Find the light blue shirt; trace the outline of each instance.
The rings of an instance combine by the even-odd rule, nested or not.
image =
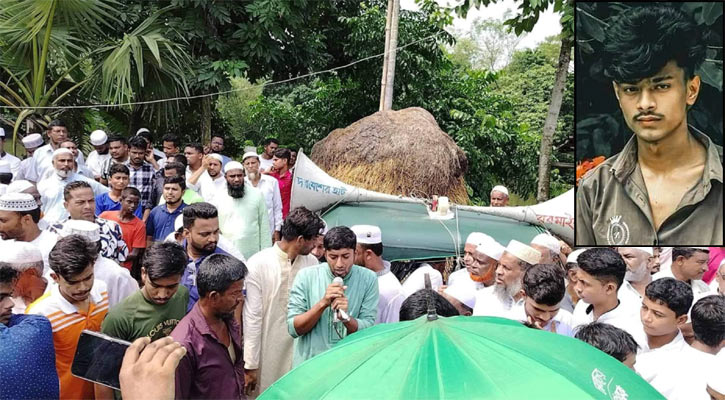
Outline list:
[[[91,187],[95,196],[107,193],[109,189],[92,179],[76,173],[71,173],[65,180],[54,173],[42,180],[38,183],[37,188],[41,196],[44,219],[50,223],[65,221],[69,215],[63,204],[64,202],[63,192],[66,185],[75,181],[86,181]]]

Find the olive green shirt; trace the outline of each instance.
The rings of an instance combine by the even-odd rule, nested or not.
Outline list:
[[[723,245],[723,148],[713,143],[707,135],[690,126],[690,133],[706,147],[706,162],[702,178],[686,192],[673,213],[665,219],[657,231],[654,226],[648,194],[640,166],[637,161],[637,143],[635,135],[628,141],[621,153],[608,159],[582,177],[576,194],[575,245]]]

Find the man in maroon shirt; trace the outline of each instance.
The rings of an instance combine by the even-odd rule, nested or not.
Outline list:
[[[261,173],[268,174],[277,179],[279,183],[280,192],[282,204],[282,216],[284,220],[290,211],[290,203],[292,184],[292,174],[289,169],[289,162],[291,155],[291,153],[289,149],[282,148],[275,151],[273,158],[273,167],[268,171],[264,171]]]
[[[178,324],[170,336],[186,348],[187,354],[180,362],[176,372],[176,399],[196,398],[231,399],[245,399],[244,386],[242,343],[240,325],[234,320],[234,311],[243,304],[243,282],[247,269],[244,263],[231,256],[220,254],[213,254],[201,263],[196,278],[197,287],[200,298],[191,310]]]

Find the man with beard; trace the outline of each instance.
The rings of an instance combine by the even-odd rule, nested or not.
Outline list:
[[[283,219],[282,214],[282,204],[280,190],[278,181],[274,178],[268,175],[260,173],[260,169],[259,156],[254,152],[246,152],[243,157],[243,163],[246,173],[245,182],[259,190],[263,194],[269,218],[269,222],[270,230],[273,230],[273,241],[279,240],[282,223]]]
[[[110,168],[112,165],[117,163],[126,164],[128,160],[128,143],[126,138],[121,136],[115,136],[108,139],[110,158],[105,161],[102,165],[100,182],[106,186],[110,177]]]
[[[297,275],[292,286],[287,314],[287,326],[289,334],[296,339],[292,366],[295,367],[306,360],[331,348],[348,335],[373,325],[377,314],[378,296],[377,276],[370,270],[353,264],[355,256],[356,236],[352,230],[342,225],[331,229],[325,236],[324,241],[327,263],[303,269]],[[335,278],[341,278],[342,284],[335,282]]]
[[[174,243],[165,242],[152,245],[144,255],[141,270],[141,279],[144,286],[115,306],[112,306],[101,327],[101,333],[131,342],[140,337],[148,337],[153,341],[169,335],[186,313],[189,294],[187,288],[180,284],[186,258],[182,247]],[[113,399],[113,390],[106,386],[95,384],[95,399]]]
[[[165,177],[163,188],[163,196],[166,202],[157,206],[152,210],[146,223],[147,249],[150,245],[151,241],[163,241],[170,233],[174,231],[174,223],[177,216],[181,214],[186,205],[182,200],[182,195],[186,187],[185,179],[180,176]]]
[[[703,275],[708,269],[709,247],[674,247],[672,250],[672,263],[671,268],[662,270],[658,273],[652,276],[653,281],[666,277],[671,277],[684,282],[692,288],[695,302],[706,295],[711,294],[709,286],[701,280]]]
[[[490,207],[504,207],[508,206],[509,200],[509,193],[506,187],[501,185],[497,185],[491,190],[490,197]]]
[[[38,183],[46,176],[46,173],[54,168],[54,164],[53,159],[55,155],[55,151],[61,148],[61,143],[68,139],[68,131],[65,124],[60,120],[57,119],[50,122],[47,129],[47,135],[49,139],[48,144],[40,147],[33,152],[33,162],[25,178],[31,181]],[[83,154],[79,152],[75,161],[78,165],[84,164]]]
[[[108,310],[108,293],[104,281],[94,279],[94,264],[98,255],[95,245],[79,235],[72,235],[58,240],[49,257],[51,272],[50,276],[56,283],[42,296],[28,307],[26,313],[42,315],[49,319],[52,327],[57,371],[60,384],[60,399],[84,399],[93,398],[93,383],[71,375],[71,365],[75,355],[78,341],[83,330],[99,331]]]
[[[651,270],[649,269],[652,264],[650,261],[653,256],[651,247],[618,247],[617,250],[627,265],[627,269],[623,286],[620,291],[626,291],[630,294],[636,296],[637,305],[644,295],[645,288],[652,280]],[[620,293],[620,297],[626,293]]]
[[[473,316],[493,316],[512,319],[516,319],[516,306],[523,305],[524,295],[522,288],[522,278],[525,271],[540,260],[541,253],[527,245],[512,239],[500,259],[496,271],[495,285],[481,290],[477,293],[475,306],[473,312]]]
[[[239,324],[233,318],[234,313],[244,301],[243,292],[244,280],[247,270],[244,263],[228,255],[214,254],[201,263],[196,279],[200,299],[191,310],[178,324],[170,336],[188,350],[176,369],[176,398],[185,399],[189,398],[244,399],[244,370],[243,347]]]
[[[0,197],[0,238],[5,241],[14,240],[21,242],[27,242],[35,246],[41,251],[44,267],[42,273],[47,273],[49,269],[48,257],[58,238],[57,234],[45,230],[41,230],[38,226],[40,219],[40,210],[37,204],[31,195],[26,193],[6,193]]]
[[[454,272],[448,277],[448,286],[466,284],[474,287],[478,290],[493,285],[495,280],[495,274],[496,266],[503,253],[504,249],[501,245],[488,235],[478,232],[472,232],[468,237],[464,246],[464,256],[463,260],[465,267]]]
[[[182,155],[175,155],[165,159],[166,161],[165,166],[155,173],[154,182],[152,186],[152,204],[164,204],[165,200],[163,194],[163,189],[164,179],[167,177],[176,176],[185,177],[186,165],[186,157]],[[195,191],[187,187],[184,191],[182,198],[183,202],[188,205],[204,201],[202,197]]]
[[[90,136],[90,141],[95,150],[90,153],[86,162],[86,164],[93,174],[94,179],[100,181],[103,163],[110,159],[108,137],[106,133],[102,130],[94,130]]]
[[[209,180],[210,178],[206,170],[203,166],[204,154],[202,145],[198,143],[193,143],[185,145],[184,154],[187,160],[187,168],[185,174],[187,187],[197,192],[198,194],[202,182]]]
[[[230,255],[217,246],[220,233],[217,209],[209,203],[201,202],[186,207],[183,212],[183,237],[182,244],[187,256],[187,260],[181,283],[189,289],[189,299],[187,310],[192,308],[199,298],[196,282],[198,271],[201,263],[212,254]]]
[[[91,179],[73,172],[74,164],[73,154],[70,150],[64,148],[60,148],[53,153],[52,160],[54,171],[52,175],[44,179],[38,183],[37,188],[41,196],[42,205],[42,210],[44,214],[44,219],[50,223],[62,221],[68,218],[68,213],[64,206],[65,199],[63,195],[65,186],[72,182],[79,181],[87,182],[95,196],[108,192],[108,188]]]
[[[27,306],[39,298],[45,291],[49,281],[43,277],[44,264],[42,255],[37,246],[26,242],[8,241],[0,241],[0,265],[4,265],[8,266],[16,271],[17,275],[13,289],[12,298],[13,305],[11,310],[15,314],[24,314]]]
[[[221,155],[214,153],[205,156],[202,163],[202,167],[211,179],[207,180],[203,180],[200,184],[200,193],[199,193],[205,202],[212,202],[217,196],[225,194],[227,192],[226,185],[226,180],[224,176],[221,172],[223,163]],[[190,180],[191,181],[195,180],[193,176]]]
[[[318,259],[310,254],[317,236],[323,231],[324,225],[320,217],[303,207],[292,210],[282,226],[282,238],[271,247],[260,251],[250,258],[247,264],[249,271],[246,281],[246,298],[243,315],[245,376],[245,393],[250,394],[261,393],[268,387],[292,368],[292,361],[294,340],[286,331],[286,312],[289,295],[290,285],[300,270],[318,264]]]
[[[79,154],[83,154],[79,150],[77,144],[71,140],[67,139],[62,142],[60,146],[63,148],[69,149],[73,153],[74,161],[74,167],[73,171],[81,175],[91,179],[95,179],[92,171],[84,164],[78,163],[78,158]],[[46,176],[52,174],[52,170],[46,170]]]
[[[227,194],[216,197],[214,204],[218,208],[221,233],[234,244],[237,249],[248,259],[257,252],[272,245],[268,216],[263,196],[257,189],[245,184],[244,179],[244,170],[242,164],[231,160],[224,169],[227,185]]]
[[[266,138],[262,144],[264,149],[263,153],[260,156],[259,163],[260,161],[260,172],[269,171],[273,166],[273,157],[275,153],[279,147],[279,139],[268,137],[270,138]]]
[[[534,237],[530,245],[533,248],[539,251],[542,255],[542,257],[539,263],[544,264],[556,264],[558,265],[561,259],[560,256],[561,246],[559,240],[553,236],[546,233],[541,233]]]

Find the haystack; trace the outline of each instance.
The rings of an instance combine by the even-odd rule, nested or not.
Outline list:
[[[452,202],[467,204],[468,198],[463,177],[468,167],[466,155],[447,134],[442,131],[431,114],[424,109],[415,107],[396,111],[385,111],[377,112],[356,122],[345,128],[334,130],[325,138],[314,145],[309,158],[333,177],[349,184],[367,189],[389,194],[429,198],[433,195],[448,196]]]

